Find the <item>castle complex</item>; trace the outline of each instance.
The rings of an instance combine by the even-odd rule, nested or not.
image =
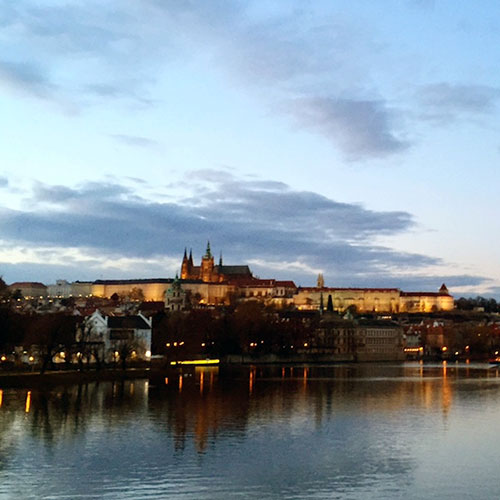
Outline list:
[[[216,266],[209,243],[198,267],[194,264],[191,250],[188,257],[187,248],[182,257],[180,279],[99,280],[92,282],[78,282],[69,283],[63,280],[58,280],[55,285],[45,286],[37,283],[36,296],[30,283],[15,283],[9,286],[13,290],[19,290],[23,296],[78,297],[110,297],[115,295],[149,301],[164,301],[169,309],[180,309],[189,301],[194,307],[198,304],[208,306],[226,305],[235,301],[256,300],[278,307],[295,307],[302,310],[318,310],[330,304],[333,309],[341,312],[353,307],[359,312],[376,312],[385,313],[446,311],[454,309],[454,300],[443,283],[438,292],[405,292],[397,288],[349,288],[325,287],[323,276],[319,275],[316,287],[297,287],[293,281],[285,281],[273,279],[261,279],[254,277],[248,265],[224,265],[221,256]]]

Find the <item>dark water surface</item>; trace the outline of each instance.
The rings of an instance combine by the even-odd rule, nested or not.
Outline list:
[[[186,370],[183,377],[173,374],[166,380],[94,383],[44,391],[8,389],[0,390],[0,499],[142,499],[151,498],[190,499],[277,498],[290,499],[493,499],[500,498],[500,377],[498,368],[480,364],[425,365],[409,363],[402,365],[367,365],[271,367],[246,367],[227,372],[212,368]]]

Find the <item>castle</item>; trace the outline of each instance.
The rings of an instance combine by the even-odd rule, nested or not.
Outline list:
[[[282,281],[274,279],[261,279],[254,277],[248,265],[223,265],[222,254],[216,266],[209,242],[199,265],[194,265],[192,251],[188,254],[186,248],[182,259],[180,279],[175,281],[171,278],[124,280],[99,280],[92,282],[78,282],[70,283],[60,280],[54,285],[50,285],[45,293],[52,297],[86,297],[90,296],[110,297],[114,294],[126,296],[139,295],[145,300],[169,302],[170,308],[182,309],[184,293],[196,298],[199,304],[212,306],[228,304],[232,301],[256,300],[279,307],[293,307],[303,310],[318,310],[330,301],[334,310],[341,312],[353,306],[359,313],[368,312],[387,313],[448,311],[454,309],[454,298],[443,283],[438,292],[405,292],[397,288],[352,288],[326,287],[322,275],[318,276],[317,287],[297,287],[293,281]],[[19,288],[24,296],[33,295],[31,288],[11,285],[11,288]]]
[[[237,280],[244,280],[246,281],[254,279],[252,273],[247,265],[239,265],[227,266],[223,265],[222,253],[220,256],[218,265],[214,265],[214,257],[211,252],[210,245],[208,241],[206,251],[202,257],[200,266],[195,266],[193,262],[192,249],[187,257],[187,249],[185,249],[181,267],[181,280],[199,280],[205,283],[219,283]]]

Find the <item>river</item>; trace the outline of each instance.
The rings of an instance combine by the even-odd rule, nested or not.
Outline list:
[[[483,364],[414,364],[370,364],[327,366],[240,367],[229,370],[206,367],[186,370],[183,374],[172,373],[166,378],[129,380],[122,382],[102,382],[40,390],[0,389],[0,499],[9,499],[273,499],[491,499],[499,497],[500,447],[500,377],[498,368]]]

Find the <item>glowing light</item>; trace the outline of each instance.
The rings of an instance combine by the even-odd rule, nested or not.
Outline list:
[[[25,408],[25,413],[29,413],[31,405],[31,391],[28,391],[26,399]]]
[[[165,385],[168,385],[169,382],[169,378],[167,377],[165,377],[164,381]]]
[[[0,359],[2,361],[6,361],[7,359],[5,355],[2,355]]]
[[[145,354],[146,357],[149,358],[151,357],[151,351],[149,350],[147,350]]]
[[[0,389],[0,407],[2,406],[3,402],[3,390]]]
[[[204,341],[202,344],[201,342],[201,347],[205,347],[206,345]]]
[[[170,364],[173,365],[212,365],[219,364],[221,360],[217,359],[201,359],[197,360],[193,360],[175,361],[171,361]]]
[[[445,352],[449,349],[445,346],[443,346],[442,349],[443,352]]]
[[[119,352],[117,351],[114,352],[114,356],[116,359],[119,355]]]
[[[173,345],[175,347],[177,347],[177,342],[174,342]]]
[[[166,347],[170,347],[172,345],[170,343],[166,343]]]
[[[65,358],[65,352],[61,351],[59,354],[61,358]]]
[[[308,347],[308,343],[306,341],[304,344],[304,347]]]
[[[34,360],[34,358],[35,357],[31,356],[28,358],[30,362],[33,362]]]
[[[184,341],[183,341],[179,343],[179,347],[180,346],[184,345]]]

